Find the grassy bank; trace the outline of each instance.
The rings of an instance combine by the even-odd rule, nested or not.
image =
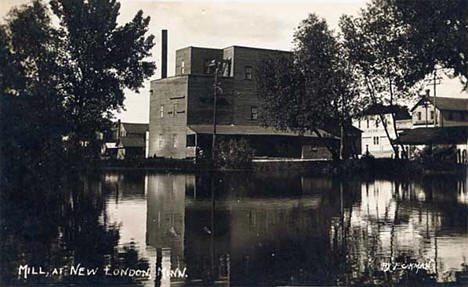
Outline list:
[[[292,171],[303,172],[309,174],[336,176],[352,176],[356,175],[363,176],[398,176],[409,177],[436,174],[462,174],[466,173],[466,166],[448,162],[436,161],[428,162],[412,161],[397,159],[370,159],[349,160],[341,161],[276,161],[254,162],[249,169],[261,172],[271,172]],[[196,163],[192,160],[171,159],[159,158],[153,158],[150,159],[105,160],[98,162],[96,167],[101,170],[113,170],[142,169],[164,171],[175,171],[190,172],[210,170],[211,168],[210,162]]]

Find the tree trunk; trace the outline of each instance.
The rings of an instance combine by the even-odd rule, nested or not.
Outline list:
[[[314,128],[312,131],[316,133],[317,135],[322,141],[325,145],[328,150],[329,150],[332,155],[332,159],[335,160],[339,159],[339,155],[335,148],[326,141],[325,140],[322,135],[318,129]]]
[[[344,155],[344,138],[345,136],[343,124],[342,122],[340,125],[340,151],[339,149],[340,160],[343,160],[345,156]]]
[[[382,124],[384,128],[385,133],[388,139],[395,154],[399,153],[391,138],[389,133],[388,129],[383,112],[381,112],[380,111],[379,116],[382,122]],[[378,103],[377,102],[377,100],[374,89],[371,87],[370,86],[370,82],[368,78],[366,76],[366,80],[367,88],[374,104]]]
[[[397,130],[395,115],[395,113],[391,113],[392,120],[394,132],[395,134],[395,140],[398,141],[399,137]],[[393,106],[393,97],[394,99],[393,91],[393,87],[391,79],[389,79],[390,100],[390,105]],[[398,144],[403,152],[401,153],[405,159],[406,158],[407,158],[403,144],[399,143]],[[395,153],[395,157],[399,157],[399,155]],[[393,143],[391,143],[392,145],[393,147]],[[395,148],[394,149],[395,151]]]

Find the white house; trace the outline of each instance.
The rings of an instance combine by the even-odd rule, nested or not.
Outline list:
[[[386,132],[382,120],[386,123],[388,132],[391,139],[395,141],[397,133],[412,128],[412,124],[411,117],[406,107],[396,106],[373,105],[364,110],[359,118],[353,120],[353,126],[361,130],[362,130],[361,145],[362,155],[366,154],[370,154],[377,158],[381,158],[386,157],[390,158],[395,156],[392,146]],[[380,114],[382,114],[383,118],[381,118]],[[395,126],[393,121],[395,118]]]
[[[459,98],[440,97],[436,98],[425,96],[411,109],[412,115],[412,124],[414,128],[403,133],[400,141],[404,144],[410,145],[420,150],[427,145],[456,145],[457,155],[457,162],[462,163],[468,163],[468,98],[457,97]]]

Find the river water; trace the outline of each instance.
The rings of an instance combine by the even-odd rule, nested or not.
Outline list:
[[[101,286],[105,285],[180,286],[261,286],[295,285],[336,286],[353,284],[375,286],[456,284],[462,286],[467,284],[468,244],[468,186],[465,178],[449,177],[434,177],[411,180],[380,179],[348,180],[289,174],[239,173],[195,174],[168,174],[134,171],[97,174],[77,178],[71,184],[67,181],[45,191],[31,184],[24,186],[25,196],[16,195],[7,205],[3,205],[1,267],[2,285],[67,284]]]

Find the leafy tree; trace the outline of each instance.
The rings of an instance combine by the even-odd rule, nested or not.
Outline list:
[[[408,39],[406,47],[412,55],[408,59],[409,73],[407,79],[409,82],[414,83],[436,72],[436,67],[439,67],[452,70],[454,76],[459,76],[466,89],[468,89],[468,2],[464,0],[435,0],[417,1],[393,0],[386,3],[395,11],[396,21],[401,29],[404,29]]]
[[[97,146],[96,133],[105,131],[108,127],[114,111],[124,108],[124,89],[138,91],[142,86],[143,80],[151,75],[155,68],[154,63],[145,61],[154,44],[152,35],[146,36],[150,19],[139,11],[131,21],[123,25],[118,25],[117,20],[120,4],[114,0],[52,0],[49,7],[38,0],[11,10],[4,25],[0,27],[0,81],[2,120],[2,153],[11,156],[11,162],[22,159],[22,153],[27,152],[36,163],[48,161],[40,158],[49,152],[55,157],[63,149],[62,138],[68,138],[71,145],[67,146],[68,151],[81,151],[84,146]],[[50,15],[51,11],[58,17],[59,23],[53,26]]]
[[[329,128],[330,123],[339,123],[343,130],[349,128],[350,117],[353,113],[358,95],[352,83],[352,71],[342,57],[342,48],[325,21],[312,14],[300,24],[294,36],[295,49],[290,57],[280,57],[267,60],[264,64],[259,66],[258,81],[259,96],[264,100],[262,118],[265,124],[281,129],[289,129],[303,134],[308,131],[313,132],[320,137],[324,136],[320,130]],[[341,154],[334,146],[330,145],[328,147],[334,158],[338,158]]]
[[[64,104],[67,112],[69,127],[72,143],[77,144],[85,142],[93,142],[96,137],[96,132],[106,129],[114,111],[123,108],[124,94],[124,88],[137,91],[142,87],[143,80],[153,74],[155,67],[154,63],[143,60],[149,55],[154,44],[152,35],[146,37],[150,17],[144,17],[141,10],[135,15],[132,21],[120,26],[116,23],[119,14],[120,4],[114,0],[51,0],[50,4],[53,12],[60,20],[60,29],[64,35],[65,49],[64,53],[69,62],[67,73],[67,82],[64,86],[67,92]]]
[[[61,148],[61,137],[64,132],[64,111],[62,103],[64,95],[61,88],[63,81],[63,58],[60,54],[61,50],[59,32],[51,26],[51,20],[44,5],[38,1],[34,1],[29,5],[16,8],[9,13],[5,24],[0,27],[0,48],[2,52],[0,58],[0,89],[2,94],[0,99],[1,111],[1,149],[4,171],[11,171],[21,167],[20,162],[27,162],[27,166],[35,168],[39,165],[44,165],[54,156],[60,154]]]
[[[361,10],[359,17],[355,18],[343,15],[340,20],[340,26],[347,57],[349,64],[356,68],[355,78],[359,81],[362,92],[366,95],[365,100],[369,105],[388,105],[393,106],[403,99],[407,99],[414,92],[412,87],[406,80],[407,65],[410,53],[403,49],[407,40],[407,35],[396,22],[395,10],[382,0],[374,0]],[[398,148],[389,130],[393,129],[394,133],[398,138],[396,130],[395,112],[391,114],[393,126],[389,126],[385,116],[384,110],[378,115],[396,155],[398,152]]]

